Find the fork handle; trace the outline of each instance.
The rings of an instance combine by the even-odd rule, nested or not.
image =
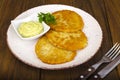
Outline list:
[[[80,76],[79,80],[87,80],[88,77],[96,71],[97,70],[92,67],[90,67],[81,75]]]

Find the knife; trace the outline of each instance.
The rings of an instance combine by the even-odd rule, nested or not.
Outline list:
[[[91,78],[87,80],[99,80],[103,78],[113,70],[120,62],[120,55],[110,63],[96,74],[90,77]]]

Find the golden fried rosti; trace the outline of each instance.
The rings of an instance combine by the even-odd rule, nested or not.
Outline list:
[[[54,16],[56,20],[56,24],[51,24],[50,26],[53,30],[65,32],[75,32],[79,30],[82,30],[84,25],[84,23],[81,16],[75,12],[70,10],[59,10],[61,11],[57,11],[53,13],[53,17]]]
[[[81,31],[78,31],[73,33],[63,32],[59,32],[52,30],[50,30],[46,35],[48,39],[51,43],[52,44],[55,46],[59,47],[60,48],[68,50],[72,50],[72,51],[81,49],[87,46],[87,38],[85,34]]]
[[[37,53],[38,58],[42,59],[40,60],[46,63],[53,64],[57,64],[67,62],[73,60],[76,54],[76,52],[74,51],[70,51],[58,48],[54,46],[50,43],[49,42],[47,38],[47,37],[44,36],[40,38],[36,44],[35,49],[36,55]]]

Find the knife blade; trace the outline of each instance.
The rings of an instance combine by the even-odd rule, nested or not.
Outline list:
[[[110,63],[96,74],[91,77],[90,79],[98,80],[103,78],[113,70],[120,62],[120,55],[116,58]]]

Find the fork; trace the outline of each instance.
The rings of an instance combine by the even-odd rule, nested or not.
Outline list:
[[[80,78],[77,80],[85,80],[93,73],[94,73],[101,64],[111,62],[113,60],[119,55],[120,51],[120,45],[117,41],[117,43],[115,43],[113,47],[102,57],[102,59],[95,64],[88,68],[86,72],[85,70],[85,73],[81,75],[80,74]]]

